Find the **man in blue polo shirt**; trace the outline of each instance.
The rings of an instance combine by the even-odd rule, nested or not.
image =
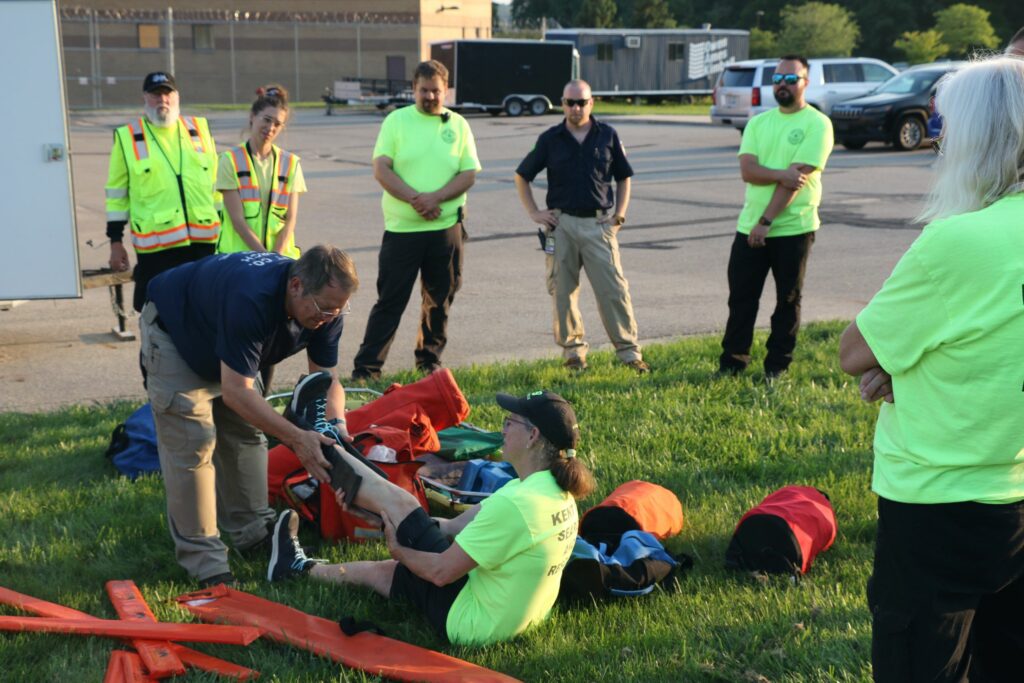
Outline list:
[[[317,480],[330,481],[320,443],[335,443],[316,432],[299,429],[277,413],[263,398],[259,369],[275,364],[305,348],[310,372],[333,369],[337,365],[339,341],[350,298],[359,285],[354,264],[347,254],[331,246],[316,246],[296,261],[274,254],[247,252],[214,256],[172,269],[151,280],[140,319],[141,360],[156,426],[159,456],[167,497],[168,522],[179,564],[204,586],[232,582],[225,544],[219,538],[218,525],[228,534],[235,548],[244,551],[268,544],[275,513],[268,507],[266,431],[288,445]],[[324,419],[335,423],[335,431],[344,436],[344,389],[335,377],[327,395]]]
[[[588,345],[584,340],[584,328],[578,305],[580,269],[584,267],[593,289],[603,324],[620,361],[642,375],[651,369],[643,360],[627,281],[623,274],[619,257],[617,234],[624,222],[630,196],[632,170],[616,131],[592,117],[593,101],[590,85],[583,80],[572,80],[564,87],[562,102],[565,120],[542,133],[534,147],[520,164],[514,177],[519,197],[531,220],[541,225],[545,239],[548,290],[554,301],[554,332],[556,343],[563,348],[564,367],[577,371],[585,370]],[[533,197],[531,183],[543,169],[547,169],[548,187],[545,210],[539,209]]]

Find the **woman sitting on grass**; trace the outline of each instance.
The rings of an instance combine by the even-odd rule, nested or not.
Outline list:
[[[931,221],[904,255],[878,293],[845,332],[839,348],[843,370],[861,376],[860,389],[864,400],[884,399],[875,428],[873,489],[879,496],[875,561],[867,595],[873,618],[872,661],[876,681],[1019,681],[1024,647],[1024,401],[1024,299],[1024,58],[1004,57],[972,63],[940,82],[936,103],[945,118],[936,181],[923,217]]]
[[[298,515],[292,510],[283,511],[276,526],[268,578],[273,581],[304,573],[319,581],[366,586],[386,597],[407,599],[422,611],[438,634],[452,643],[482,645],[509,639],[546,618],[557,597],[562,571],[571,554],[576,538],[578,515],[575,499],[587,496],[595,485],[590,471],[574,456],[580,433],[572,406],[557,394],[538,390],[521,399],[498,393],[496,402],[510,413],[503,422],[504,456],[520,476],[453,520],[432,520],[410,493],[381,478],[356,457],[337,449],[343,460],[336,467],[349,467],[347,491],[336,491],[339,503],[362,508],[383,518],[385,536],[393,560],[322,564],[305,557],[297,539]],[[296,390],[299,406],[316,399],[302,397],[302,382]]]

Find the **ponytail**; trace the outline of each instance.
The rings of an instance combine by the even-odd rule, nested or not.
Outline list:
[[[594,476],[586,465],[577,457],[574,449],[561,450],[542,436],[544,440],[544,455],[549,461],[548,467],[560,488],[569,493],[576,499],[583,499],[590,495],[596,487]]]

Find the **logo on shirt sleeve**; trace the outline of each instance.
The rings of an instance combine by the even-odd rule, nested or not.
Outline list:
[[[805,133],[803,129],[796,128],[790,131],[788,135],[788,142],[793,145],[799,145],[803,141],[805,137]]]

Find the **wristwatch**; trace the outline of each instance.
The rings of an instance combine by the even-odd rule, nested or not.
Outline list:
[[[762,215],[758,220],[758,224],[763,226],[770,227],[772,224],[772,220],[769,219]]]
[[[625,216],[618,214],[613,217],[612,222],[614,226],[619,226],[623,225],[626,221]]]

